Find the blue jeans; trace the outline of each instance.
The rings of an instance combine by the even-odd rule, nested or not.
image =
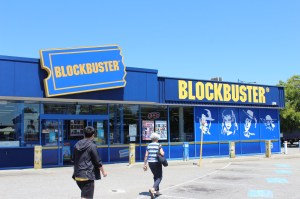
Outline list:
[[[162,164],[158,162],[149,162],[149,167],[151,171],[153,174],[154,183],[153,188],[156,190],[154,191],[159,191],[159,185],[162,179]]]

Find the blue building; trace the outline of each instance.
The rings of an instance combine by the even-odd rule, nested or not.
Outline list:
[[[265,153],[265,141],[271,140],[273,153],[280,153],[280,130],[279,109],[284,108],[284,87],[239,83],[180,78],[159,77],[157,70],[127,67],[125,66],[120,48],[116,46],[102,46],[73,49],[60,49],[40,50],[41,59],[0,56],[0,168],[27,167],[34,167],[34,146],[42,145],[42,159],[43,167],[50,166],[61,166],[69,163],[74,144],[83,137],[83,127],[92,126],[98,131],[95,141],[104,162],[128,162],[128,153],[129,143],[136,143],[136,161],[141,161],[145,152],[146,145],[150,140],[151,133],[155,131],[162,135],[160,141],[169,159],[181,159],[183,155],[183,142],[189,142],[189,158],[200,158],[200,143],[202,143],[203,156],[227,156],[229,152],[229,142],[235,142],[235,154],[250,154]]]

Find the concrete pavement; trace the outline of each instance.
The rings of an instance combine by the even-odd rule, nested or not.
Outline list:
[[[48,199],[71,199],[80,198],[80,192],[78,187],[71,177],[72,175],[72,167],[64,167],[60,168],[50,168],[35,170],[36,169],[0,170],[0,177],[1,181],[0,188],[1,198],[10,198],[15,199],[20,198],[25,199],[34,198],[39,199],[43,198]],[[169,161],[169,167],[164,168],[163,180],[160,187],[162,193],[169,193],[158,198],[186,198],[184,197],[177,197],[171,196],[173,191],[182,187],[182,186],[203,178],[208,175],[225,168],[233,162],[240,162],[257,161],[261,162],[271,160],[289,159],[300,158],[300,153],[299,148],[288,148],[288,154],[272,154],[271,158],[266,158],[264,154],[251,156],[238,156],[234,158],[225,157],[221,158],[208,158],[202,159],[201,167],[197,166],[198,159],[186,161],[186,162],[180,160],[176,161]],[[126,199],[149,198],[148,190],[152,185],[153,181],[151,171],[143,172],[142,167],[143,163],[137,163],[133,165],[123,164],[113,164],[105,165],[105,168],[108,173],[108,177],[96,182],[95,194],[95,198],[116,199]],[[194,195],[188,197],[189,199],[196,198],[200,198],[200,196]],[[193,193],[192,189],[189,193]]]

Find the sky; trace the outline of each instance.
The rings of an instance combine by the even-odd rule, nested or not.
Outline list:
[[[149,1],[137,0],[90,0],[86,1],[72,0],[53,0],[49,1],[25,0],[0,0],[0,55],[40,59],[39,51],[44,49],[95,46],[118,44],[122,50],[125,66],[132,67],[154,69],[158,70],[158,76],[202,80],[209,80],[214,77],[222,77],[223,81],[253,83],[264,85],[277,85],[280,80],[284,82],[293,75],[300,75],[300,0],[153,0]]]

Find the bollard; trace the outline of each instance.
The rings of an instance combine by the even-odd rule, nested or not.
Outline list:
[[[268,159],[269,158],[271,157],[271,142],[272,141],[269,140],[265,141],[265,146],[266,150],[265,155]]]
[[[235,158],[235,142],[229,142],[229,157],[231,158]]]
[[[287,141],[284,141],[284,154],[288,154],[287,147]]]
[[[41,169],[42,167],[42,146],[34,146],[34,169]]]
[[[183,145],[183,161],[188,161],[189,159],[189,143],[188,142],[184,142]]]
[[[135,163],[135,143],[130,143],[129,146],[129,163],[130,165]]]

